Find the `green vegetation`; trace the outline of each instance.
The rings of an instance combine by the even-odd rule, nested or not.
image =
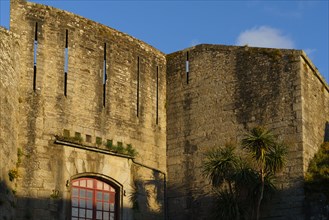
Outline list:
[[[102,145],[102,138],[98,137],[96,137],[96,143],[98,146]]]
[[[72,143],[80,144],[84,141],[83,140],[81,136],[76,136],[72,137],[68,136],[69,137],[65,136],[56,136],[56,140],[57,138],[58,140]]]
[[[107,142],[105,143],[103,143],[102,138],[98,137],[96,137],[96,146],[99,147],[104,147],[108,150],[115,153],[123,154],[128,155],[134,157],[138,155],[137,151],[133,148],[131,144],[127,144],[126,147],[124,146],[123,142],[117,142],[117,145],[114,145],[112,140],[107,140]],[[76,144],[83,144],[83,140],[81,136],[81,134],[76,132],[74,137],[66,136],[56,136],[57,141],[58,140]]]
[[[59,190],[52,190],[52,194],[50,196],[51,199],[59,199],[60,197]]]
[[[122,142],[117,142],[117,145],[113,145],[113,141],[112,140],[108,140],[106,144],[107,149],[113,152],[122,154],[126,154],[133,157],[137,156],[137,151],[133,148],[131,144],[127,144],[127,145],[128,146],[124,147]]]
[[[9,180],[12,182],[16,179],[17,179],[19,175],[18,172],[18,168],[19,166],[22,162],[22,156],[24,156],[24,154],[21,148],[18,148],[17,151],[17,158],[16,167],[12,169],[9,170],[8,173]]]
[[[263,54],[267,55],[269,57],[274,61],[276,62],[280,61],[283,57],[283,54],[281,50],[279,49],[267,49],[263,51]]]
[[[314,156],[312,160],[310,161],[308,170],[305,176],[305,189],[309,192],[320,192],[325,194],[328,199],[329,197],[329,142],[325,142],[327,143],[322,144],[318,151]]]
[[[8,175],[9,179],[11,182],[15,180],[18,176],[18,170],[16,169],[11,169],[8,171]]]
[[[207,153],[203,166],[203,172],[210,180],[216,196],[215,214],[217,219],[237,219],[259,219],[260,213],[260,206],[264,198],[274,192],[275,188],[273,183],[274,175],[282,169],[284,165],[284,160],[286,153],[286,148],[282,143],[278,143],[275,137],[267,130],[261,127],[257,127],[249,131],[242,140],[241,144],[243,151],[239,150],[239,155],[235,146],[228,143],[225,147],[212,150]]]

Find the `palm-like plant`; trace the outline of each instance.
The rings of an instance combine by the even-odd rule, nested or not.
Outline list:
[[[225,185],[229,187],[230,193],[233,193],[233,188],[232,183],[234,175],[238,165],[239,158],[235,155],[234,151],[234,147],[231,145],[226,145],[226,147],[217,149],[211,151],[206,154],[206,161],[204,162],[204,166],[203,173],[210,178],[211,182],[214,187],[219,187]]]
[[[211,151],[206,154],[206,161],[204,162],[204,166],[203,173],[211,180],[212,186],[221,189],[217,191],[217,206],[216,210],[217,218],[224,219],[240,219],[240,216],[238,204],[237,191],[235,188],[235,180],[237,172],[239,165],[240,158],[236,156],[235,152],[235,147],[232,145],[227,145],[223,148],[219,148]]]
[[[276,190],[273,183],[274,175],[284,167],[284,157],[286,153],[285,145],[277,143],[276,139],[270,131],[260,127],[256,127],[250,131],[242,141],[242,146],[252,158],[243,157],[237,156],[234,145],[227,145],[223,148],[218,148],[211,151],[206,154],[206,159],[203,165],[203,172],[211,181],[212,185],[217,193],[217,206],[216,210],[217,218],[222,219],[259,219],[260,213],[260,207],[265,191],[265,195]],[[252,159],[251,161],[247,159]]]
[[[256,219],[258,220],[260,215],[260,206],[264,196],[265,178],[274,174],[282,169],[284,165],[284,159],[286,152],[284,145],[277,143],[272,133],[269,131],[261,127],[256,127],[251,130],[242,141],[242,146],[250,153],[252,157],[255,161],[257,165],[257,171],[259,175],[260,182],[260,186],[256,205]]]

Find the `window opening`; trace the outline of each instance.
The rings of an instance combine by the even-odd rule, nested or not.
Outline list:
[[[66,129],[64,129],[63,132],[63,136],[66,137],[70,137],[70,131]]]
[[[140,58],[138,55],[137,60],[137,102],[136,100],[137,104],[136,111],[137,117],[139,117],[139,95],[140,79]]]
[[[105,108],[106,98],[106,83],[107,79],[106,66],[106,43],[104,43],[104,53],[103,68],[103,105]]]
[[[71,220],[85,219],[114,220],[118,218],[118,201],[117,203],[118,194],[114,187],[104,182],[97,179],[89,178],[80,178],[72,181],[71,210]]]
[[[103,142],[101,137],[96,137],[96,143],[97,145],[101,145],[102,143]]]
[[[36,82],[37,66],[37,56],[38,40],[38,23],[36,22],[35,26],[35,30],[34,47],[34,66],[33,83],[33,89],[35,92],[36,88]]]
[[[81,133],[79,132],[75,132],[75,138],[79,138],[78,139],[82,138],[81,135]]]
[[[86,142],[91,143],[92,139],[91,135],[86,135]]]
[[[67,82],[68,66],[68,30],[66,30],[65,44],[64,57],[65,60],[64,65],[64,95],[67,96]]]
[[[189,52],[186,52],[186,81],[188,85],[189,82]]]
[[[158,91],[158,77],[159,69],[157,65],[156,72],[156,124],[158,124],[158,94],[159,96]]]

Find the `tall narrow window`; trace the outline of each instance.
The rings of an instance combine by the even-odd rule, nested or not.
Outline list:
[[[189,82],[189,54],[190,53],[186,52],[186,79],[187,85]]]
[[[106,83],[107,79],[106,64],[106,43],[104,43],[104,53],[103,68],[103,105],[105,108],[106,100]]]
[[[158,124],[158,97],[159,83],[158,85],[159,75],[158,77],[159,73],[159,68],[157,65],[156,72],[156,124]]]
[[[35,92],[36,88],[36,82],[37,66],[37,56],[38,40],[38,24],[36,21],[35,30],[34,47],[34,66],[33,83],[33,89]]]
[[[140,58],[138,55],[137,60],[137,99],[136,104],[137,102],[136,106],[137,104],[136,109],[136,114],[138,118],[139,116],[139,94],[140,78]]]
[[[64,66],[64,95],[67,96],[67,81],[68,65],[68,30],[66,30],[65,44],[64,59],[65,59]]]

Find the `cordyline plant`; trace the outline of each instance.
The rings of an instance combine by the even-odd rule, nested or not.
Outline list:
[[[241,141],[241,145],[244,150],[244,153],[237,154],[236,149],[231,143],[222,148],[218,148],[208,152],[205,160],[203,164],[203,173],[209,178],[217,196],[216,209],[216,218],[223,219],[246,219],[250,218],[259,220],[260,215],[260,206],[265,194],[271,194],[275,189],[273,182],[275,174],[284,167],[284,160],[286,153],[286,148],[283,144],[278,142],[271,132],[261,127],[257,127],[250,130]]]

